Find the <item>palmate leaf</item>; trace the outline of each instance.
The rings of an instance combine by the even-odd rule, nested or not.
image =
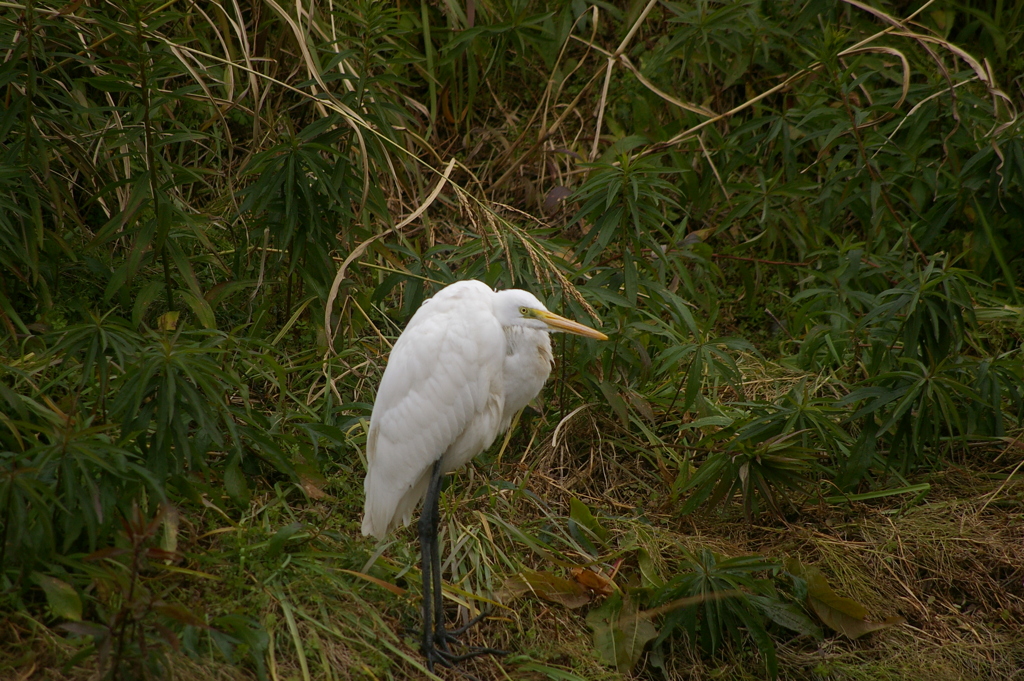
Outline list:
[[[89,403],[104,397],[95,390],[96,376],[89,383],[80,382],[80,352],[104,354],[91,340],[77,345],[79,354],[72,352],[61,366],[60,378],[34,391],[38,400],[10,389],[8,381],[21,390],[20,380],[32,380],[23,370],[4,373],[0,386],[1,422],[0,439],[0,458],[7,473],[0,483],[0,520],[6,540],[0,554],[17,557],[15,562],[30,568],[68,551],[94,548],[113,529],[119,506],[146,486],[156,499],[162,495],[160,483],[155,484],[148,472],[138,467],[138,453],[116,442],[116,428],[99,418]],[[84,384],[90,388],[80,388],[79,404],[88,411],[66,413],[57,403],[61,391]],[[51,366],[52,359],[44,354],[40,366]],[[90,330],[83,333],[94,340]]]
[[[646,612],[666,614],[655,646],[660,644],[678,630],[685,631],[692,642],[698,643],[708,652],[714,654],[729,640],[742,640],[744,633],[752,639],[763,657],[768,675],[773,679],[779,673],[774,643],[765,626],[766,617],[800,633],[814,632],[815,626],[789,602],[781,599],[769,580],[754,578],[757,573],[773,569],[776,565],[757,555],[726,558],[706,549],[696,554],[685,552],[686,559],[681,565],[683,571],[654,593],[652,603],[655,607]]]
[[[862,403],[849,420],[865,417],[877,421],[877,432],[891,439],[890,458],[895,457],[904,470],[916,462],[925,448],[936,443],[941,437],[950,436],[963,438],[969,435],[971,424],[992,422],[981,415],[990,413],[993,408],[971,385],[976,382],[976,372],[985,367],[977,362],[949,359],[930,365],[906,356],[897,360],[901,370],[887,372],[865,380],[860,386],[836,404],[840,406]]]
[[[747,403],[743,404],[755,417],[739,429],[737,436],[738,441],[756,442],[770,438],[775,438],[784,433],[798,433],[801,446],[808,447],[815,445],[826,452],[836,455],[846,451],[851,436],[840,425],[837,418],[845,413],[830,399],[816,397],[811,394],[811,388],[806,380],[802,379],[787,393],[772,405],[761,403]]]
[[[685,515],[706,504],[709,508],[730,500],[737,493],[741,494],[745,513],[748,517],[760,510],[759,499],[766,503],[773,512],[781,513],[782,501],[790,501],[788,495],[794,493],[805,495],[811,484],[809,476],[814,456],[813,451],[792,442],[804,432],[798,431],[778,435],[755,444],[743,441],[736,436],[729,440],[725,450],[711,452],[683,489],[693,491],[679,511]],[[716,436],[706,444],[720,438]]]
[[[95,385],[97,380],[101,403],[106,399],[105,391],[118,367],[123,369],[131,356],[137,353],[143,338],[111,311],[101,315],[90,311],[86,322],[69,326],[52,335],[47,339],[52,345],[52,355],[62,357],[69,372],[76,371],[78,384],[83,388]],[[67,378],[72,378],[72,374],[66,373]],[[63,380],[63,375],[58,380]]]
[[[153,332],[134,360],[135,370],[126,375],[110,408],[113,416],[121,421],[123,434],[141,437],[146,445],[148,463],[159,477],[174,474],[192,467],[206,467],[205,453],[210,448],[240,447],[235,412],[225,399],[225,395],[246,394],[233,371],[224,368],[220,359],[228,353],[229,338],[220,332],[180,331],[174,334]]]
[[[682,491],[693,490],[680,509],[680,513],[685,515],[693,512],[707,501],[714,491],[715,500],[711,505],[715,504],[727,495],[728,491],[733,488],[735,475],[730,475],[732,468],[732,458],[727,452],[714,452],[701,465],[685,486]],[[716,489],[722,490],[716,493]]]
[[[657,374],[672,377],[673,382],[678,382],[678,391],[669,406],[670,410],[677,406],[677,398],[682,397],[678,406],[684,411],[697,407],[700,412],[715,409],[703,395],[713,388],[724,384],[730,386],[737,395],[742,395],[742,375],[731,352],[757,352],[747,340],[736,337],[712,337],[714,316],[703,319],[699,322],[683,301],[673,294],[667,292],[667,297],[673,304],[673,323],[669,323],[650,313],[651,322],[658,334],[672,343],[657,355]]]
[[[657,255],[663,253],[657,228],[664,222],[666,211],[676,208],[675,189],[663,176],[675,171],[661,166],[660,157],[638,158],[616,151],[619,155],[615,162],[603,161],[593,164],[594,170],[588,179],[568,200],[582,202],[581,208],[570,221],[574,223],[590,223],[585,237],[576,247],[577,254],[582,254],[582,264],[589,265],[615,238],[619,243],[626,275],[626,298],[635,306],[637,268],[646,263],[637,257],[646,250]]]

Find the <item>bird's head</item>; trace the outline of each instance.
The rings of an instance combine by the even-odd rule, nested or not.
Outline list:
[[[549,332],[565,332],[601,340],[608,340],[606,335],[592,328],[550,312],[532,293],[518,289],[497,292],[494,303],[494,313],[503,327],[522,326]]]

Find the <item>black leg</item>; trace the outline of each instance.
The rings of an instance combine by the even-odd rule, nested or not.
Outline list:
[[[505,651],[489,648],[468,647],[467,652],[462,654],[454,654],[449,647],[449,643],[459,643],[457,636],[487,616],[483,613],[465,626],[453,632],[445,630],[440,553],[438,530],[440,515],[439,506],[441,475],[441,463],[439,458],[433,465],[418,525],[421,545],[423,596],[423,627],[422,652],[427,660],[428,668],[432,671],[437,663],[450,667],[455,663],[477,656],[487,654],[504,655]]]
[[[435,624],[434,628],[436,639],[443,649],[447,650],[447,640],[442,636],[445,632],[445,618],[443,600],[442,566],[440,556],[440,546],[438,529],[440,517],[439,510],[439,488],[438,495],[435,501],[434,514],[432,519],[433,531],[432,548],[433,552],[432,561],[434,592],[434,618]]]
[[[423,594],[423,630],[422,651],[428,661],[428,667],[432,672],[435,661],[445,662],[436,649],[435,642],[438,632],[443,630],[443,613],[440,574],[439,551],[437,535],[439,510],[440,476],[440,458],[433,465],[419,521],[419,530],[421,547]]]
[[[432,598],[430,597],[431,591],[431,580],[432,572],[430,564],[432,553],[430,546],[430,539],[426,531],[427,519],[425,512],[420,519],[419,524],[421,548],[422,572],[422,597],[423,625],[421,647],[426,655],[432,643],[432,625],[433,619],[431,613]],[[428,654],[428,664],[432,671],[432,660]]]

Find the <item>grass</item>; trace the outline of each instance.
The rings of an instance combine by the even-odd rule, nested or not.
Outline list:
[[[467,602],[464,593],[493,594],[515,568],[563,571],[566,564],[591,565],[608,574],[622,557],[616,581],[626,584],[640,546],[653,558],[656,569],[666,575],[683,549],[710,548],[726,555],[757,553],[776,559],[792,556],[823,569],[836,591],[865,604],[875,620],[900,613],[907,623],[858,641],[791,639],[779,643],[781,679],[905,679],[1018,679],[1024,658],[1022,588],[1024,533],[1019,507],[1024,481],[999,479],[1007,467],[979,460],[930,477],[931,491],[924,501],[911,507],[889,499],[844,508],[805,504],[794,522],[764,525],[717,514],[680,520],[654,502],[642,516],[630,511],[632,477],[657,475],[640,467],[598,471],[565,479],[566,462],[584,468],[590,453],[576,449],[561,453],[545,444],[527,461],[502,461],[476,467],[453,480],[446,497],[447,523],[442,538],[447,568],[459,575],[446,594],[451,602]],[[267,673],[272,679],[426,678],[416,650],[418,559],[415,531],[398,531],[368,574],[404,589],[401,596],[346,571],[360,572],[376,548],[357,533],[358,506],[350,490],[359,481],[345,472],[330,475],[328,489],[339,496],[312,503],[296,492],[256,496],[238,524],[226,524],[218,513],[182,517],[179,547],[187,559],[180,567],[207,574],[200,580],[181,573],[166,575],[189,608],[214,616],[244,612],[268,632]],[[619,678],[596,659],[582,609],[575,610],[527,596],[495,608],[496,617],[470,632],[467,642],[509,649],[509,657],[476,659],[464,669],[480,678]],[[80,649],[39,622],[21,616],[7,619],[3,644],[9,678],[90,679],[96,668],[86,665],[61,670]],[[627,678],[761,679],[750,651],[733,650],[715,659],[694,654],[678,641],[655,672],[656,659],[647,657],[647,670]],[[569,489],[592,506],[611,534],[596,562],[567,531]],[[253,678],[252,662],[239,667],[169,654],[172,678]],[[303,526],[275,553],[273,535],[294,522]],[[461,678],[459,674],[440,670],[439,678]],[[506,454],[525,438],[520,433]],[[495,480],[509,485],[495,490]]]
[[[536,410],[528,408],[507,440],[449,479],[442,509],[447,602],[463,621],[484,606],[495,616],[466,636],[511,654],[468,662],[465,671],[482,679],[764,679],[766,652],[776,650],[782,679],[1019,679],[1024,665],[1024,476],[1020,464],[1024,384],[1021,368],[1024,162],[1020,61],[1009,48],[1021,33],[1021,11],[941,0],[885,13],[857,2],[781,5],[703,0],[600,4],[537,1],[301,4],[263,1],[220,4],[23,1],[0,15],[0,160],[0,283],[0,679],[410,679],[428,676],[417,651],[419,560],[415,528],[401,529],[379,547],[359,535],[366,418],[392,341],[422,299],[447,282],[470,277],[533,289],[554,309],[601,326],[612,338],[602,345],[556,341],[557,369]],[[865,605],[873,622],[900,615],[907,621],[853,641],[829,630],[821,641],[765,618],[768,643],[743,625],[713,653],[680,633],[640,651],[637,666],[616,671],[586,622],[612,584],[642,610],[702,551],[820,567],[835,592]],[[756,572],[757,594],[801,623],[808,617],[799,580],[779,566]],[[694,488],[698,471],[725,471]]]

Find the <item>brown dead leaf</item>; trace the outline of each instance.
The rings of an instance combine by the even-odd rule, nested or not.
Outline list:
[[[359,578],[365,580],[385,589],[398,596],[405,596],[406,590],[396,585],[373,576],[361,572],[345,569],[340,569],[339,572],[345,573]]]
[[[613,581],[607,577],[588,568],[577,568],[570,569],[573,579],[583,586],[601,596],[609,596],[617,589]]]
[[[318,500],[330,497],[312,481],[306,478],[302,478],[301,483],[304,491],[310,498]]]
[[[303,490],[311,499],[318,500],[332,497],[322,489],[327,485],[326,479],[313,467],[307,464],[301,463],[295,466],[296,472]]]
[[[519,573],[507,579],[503,585],[501,591],[502,599],[506,601],[506,596],[511,599],[518,598],[530,593],[544,600],[557,603],[571,609],[575,609],[587,604],[593,599],[591,592],[578,582],[560,577],[550,572],[542,571],[523,570]]]

